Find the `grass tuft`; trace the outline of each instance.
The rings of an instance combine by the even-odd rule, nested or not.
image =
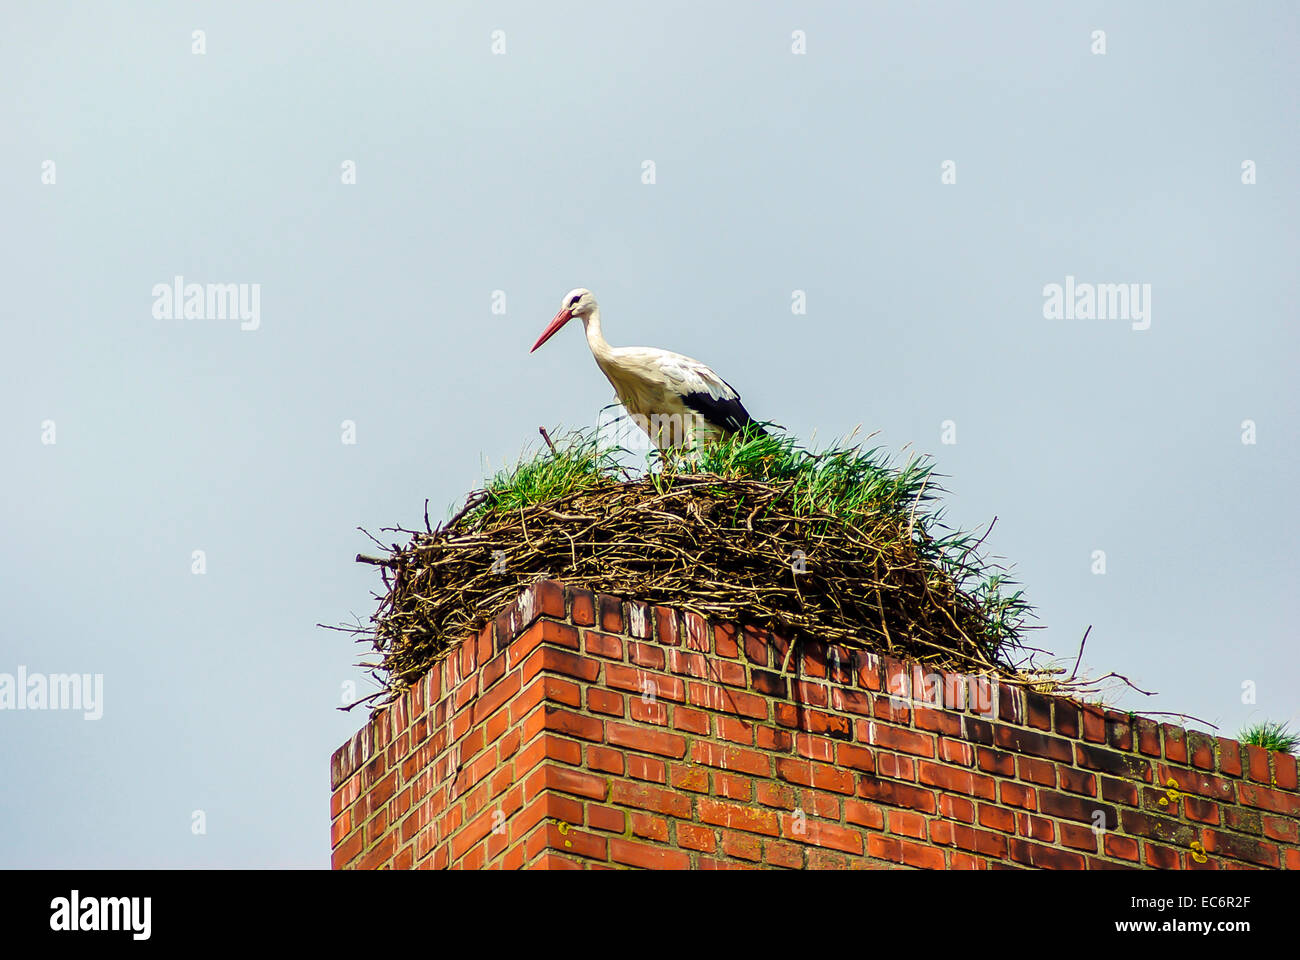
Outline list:
[[[1289,723],[1270,721],[1245,726],[1236,738],[1243,743],[1255,745],[1269,750],[1295,754],[1300,753],[1300,733],[1289,731]]]

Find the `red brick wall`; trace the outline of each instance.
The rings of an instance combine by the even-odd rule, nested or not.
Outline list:
[[[496,621],[464,641],[412,688],[374,717],[331,758],[333,864],[337,868],[833,868],[907,866],[927,868],[1300,868],[1300,795],[1295,757],[1172,726],[873,655],[816,644],[787,645],[781,638],[707,623],[700,616],[626,602],[545,580],[526,590]]]

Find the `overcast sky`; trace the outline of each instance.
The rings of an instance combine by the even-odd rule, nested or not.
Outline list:
[[[98,674],[102,713],[0,710],[0,866],[328,866],[328,756],[365,718],[335,710],[350,690],[369,691],[348,638],[314,626],[370,616],[378,576],[352,559],[370,544],[356,528],[419,523],[426,496],[437,516],[537,437],[537,426],[591,426],[612,394],[574,324],[531,357],[527,351],[570,287],[594,290],[611,343],[659,345],[703,359],[739,389],[751,413],[820,443],[861,425],[889,449],[931,452],[946,480],[949,518],[971,528],[999,517],[988,546],[1013,564],[1045,627],[1033,642],[1069,657],[1092,624],[1085,662],[1093,674],[1117,670],[1157,697],[1123,696],[1124,708],[1187,712],[1234,735],[1245,721],[1299,716],[1297,430],[1300,16],[1294,3],[999,4],[591,3],[6,3],[0,41],[0,253],[3,333],[0,672]],[[187,283],[244,285],[248,317],[171,313],[156,291]],[[1053,316],[1044,288],[1137,283],[1127,314]]]

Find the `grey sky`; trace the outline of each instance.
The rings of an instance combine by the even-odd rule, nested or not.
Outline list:
[[[1123,698],[1124,707],[1189,712],[1234,733],[1245,720],[1300,715],[1297,588],[1297,177],[1300,14],[1294,4],[375,4],[6,4],[0,39],[0,253],[5,341],[0,671],[102,673],[104,716],[0,710],[0,866],[327,866],[328,756],[364,719],[334,711],[359,649],[314,625],[370,615],[377,576],[351,559],[369,544],[355,528],[418,523],[425,496],[438,514],[551,425],[589,426],[612,394],[573,325],[531,357],[526,351],[572,286],[595,291],[611,343],[660,345],[707,361],[740,390],[751,413],[823,442],[861,423],[887,446],[935,453],[953,521],[969,527],[1000,517],[988,544],[1011,562],[1046,626],[1034,642],[1071,656],[1088,623],[1090,670],[1121,672],[1160,696]],[[151,289],[181,274],[188,282],[261,284],[259,329],[220,319],[155,320]],[[1151,321],[1044,319],[1043,285],[1077,282],[1151,284]],[[792,290],[807,291],[807,315],[791,314]],[[807,54],[791,54],[793,30],[807,31]],[[192,30],[206,30],[206,54],[191,53]],[[1092,30],[1105,30],[1106,54],[1090,53]],[[192,551],[206,551],[207,573],[191,574]],[[493,290],[506,291],[506,315],[490,312]],[[341,421],[356,422],[357,443],[341,443]],[[956,444],[940,443],[942,421],[956,422]],[[492,55],[492,30],[505,31],[506,55]],[[1105,550],[1107,574],[1091,573],[1093,550]],[[343,162],[356,161],[356,184],[341,183]]]

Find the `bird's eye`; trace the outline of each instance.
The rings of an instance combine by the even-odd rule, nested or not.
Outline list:
[[[581,298],[581,295],[575,295],[570,302],[570,306],[573,306],[577,304]]]

